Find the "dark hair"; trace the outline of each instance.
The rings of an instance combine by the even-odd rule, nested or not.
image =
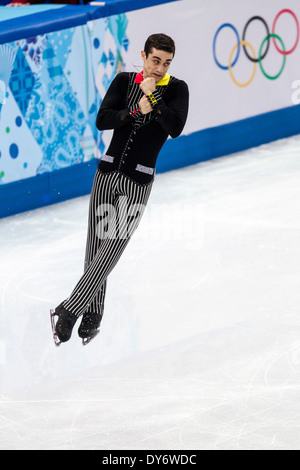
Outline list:
[[[175,44],[174,40],[170,37],[164,34],[160,33],[161,34],[154,34],[150,36],[147,40],[145,44],[144,50],[147,58],[150,53],[152,53],[153,48],[166,52],[173,53],[173,57],[175,54]]]

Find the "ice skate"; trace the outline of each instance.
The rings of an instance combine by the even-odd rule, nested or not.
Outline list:
[[[55,319],[56,313],[55,315],[55,310],[51,309],[50,312],[51,324],[53,336],[54,342],[57,347],[58,347],[62,344],[61,343],[56,332],[56,326]]]
[[[57,347],[66,342],[71,338],[72,333],[73,329],[78,317],[67,310],[63,306],[61,303],[55,310],[50,310],[51,322],[52,329],[54,342]],[[59,316],[57,321],[55,324],[55,316]]]
[[[100,330],[100,326],[102,318],[102,314],[91,313],[89,312],[83,315],[83,318],[80,326],[78,330],[78,334],[82,341],[83,346],[86,346],[88,344],[99,334]]]

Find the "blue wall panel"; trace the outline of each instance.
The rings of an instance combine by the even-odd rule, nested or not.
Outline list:
[[[165,172],[201,162],[257,146],[277,139],[284,138],[300,133],[300,105],[254,117],[237,122],[214,128],[208,129],[174,139],[168,140],[159,157],[157,167],[157,173]],[[76,197],[89,194],[91,189],[98,162],[96,159],[92,161],[73,166],[69,168],[48,173],[14,183],[0,186],[0,217],[4,217]]]

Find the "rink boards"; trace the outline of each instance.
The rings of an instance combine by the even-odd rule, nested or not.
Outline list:
[[[300,133],[300,111],[297,90],[300,86],[298,68],[300,57],[299,34],[300,7],[295,0],[290,2],[288,10],[282,0],[274,0],[271,7],[256,0],[244,8],[243,16],[236,10],[236,0],[205,2],[194,0],[165,1],[159,0],[140,1],[118,0],[103,5],[85,6],[38,5],[20,9],[0,8],[1,25],[0,40],[0,218],[89,193],[98,161],[106,151],[112,132],[98,132],[95,125],[97,112],[110,83],[119,71],[141,70],[140,52],[146,37],[152,33],[162,31],[174,37],[178,46],[171,73],[189,84],[191,97],[189,118],[183,135],[177,139],[169,139],[159,157],[157,173],[167,171],[232,153],[278,139]]]

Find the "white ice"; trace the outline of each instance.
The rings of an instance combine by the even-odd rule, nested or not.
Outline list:
[[[0,373],[0,450],[23,449],[46,450],[66,449],[223,450],[300,450],[300,183],[300,135],[241,153],[157,176],[148,207],[140,226],[116,268],[109,277],[104,318],[100,335],[88,346],[83,349],[75,330],[72,341],[55,349],[50,329],[49,310],[68,296],[82,273],[87,223],[88,197],[83,197],[0,221]]]

